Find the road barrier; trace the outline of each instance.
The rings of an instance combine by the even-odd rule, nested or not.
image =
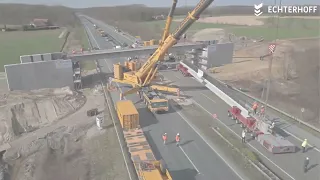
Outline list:
[[[228,105],[233,106],[237,106],[241,109],[242,113],[242,115],[247,116],[248,116],[248,110],[244,107],[251,106],[251,103],[247,101],[239,100],[236,101],[237,97],[231,97],[234,96],[234,92],[236,92],[252,100],[260,103],[280,114],[300,123],[313,130],[320,133],[320,129],[317,128],[308,123],[301,120],[269,104],[266,104],[259,99],[245,93],[240,90],[220,81],[212,77],[206,73],[203,73],[203,77],[199,78],[197,74],[199,68],[192,64],[186,61],[182,61],[181,64],[187,67],[189,72],[200,82],[204,82],[206,87],[216,94],[228,104]]]
[[[209,89],[213,92],[230,106],[236,106],[241,109],[241,114],[245,117],[249,117],[249,113],[247,109],[246,109],[241,105],[218,88],[209,81],[203,76],[204,77],[199,77],[198,74],[198,70],[195,71],[194,69],[199,69],[194,66],[193,68],[188,62],[181,62],[182,65],[188,68],[188,72],[197,80],[203,84]]]

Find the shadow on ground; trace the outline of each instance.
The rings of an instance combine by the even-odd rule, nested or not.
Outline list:
[[[100,85],[101,79],[102,77],[104,83],[108,81],[108,78],[106,77],[110,77],[110,73],[106,74],[108,73],[102,73],[98,74],[97,73],[88,75],[82,77],[82,80],[81,78],[83,88],[94,88],[95,85]]]
[[[157,147],[156,143],[154,141],[151,136],[149,131],[144,131],[144,133],[149,144],[151,148],[153,153],[154,153],[154,155],[157,160],[161,160],[163,159],[159,150]]]
[[[151,125],[159,123],[158,122],[158,121],[154,115],[154,114],[150,112],[147,108],[143,107],[145,108],[140,108],[138,109],[139,115],[140,117],[144,117],[142,118],[140,118],[140,124],[141,128],[147,127]]]
[[[182,110],[183,109],[181,105],[180,105],[176,102],[172,100],[170,100],[169,103],[169,111],[166,113],[174,113]]]
[[[208,90],[208,88],[204,86],[180,86],[179,89],[180,87],[180,91],[188,91],[203,90]]]
[[[173,179],[182,180],[196,180],[195,176],[198,174],[196,170],[192,169],[186,169],[182,170],[170,171],[170,173]]]

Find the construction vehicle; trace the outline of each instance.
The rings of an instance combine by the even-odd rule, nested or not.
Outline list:
[[[142,67],[136,71],[124,72],[120,72],[123,70],[120,70],[121,66],[114,66],[115,74],[112,80],[114,82],[122,83],[131,85],[133,88],[119,95],[121,99],[124,96],[138,92],[142,87],[150,86],[150,88],[154,88],[155,86],[158,88],[164,88],[159,85],[155,85],[151,86],[151,82],[156,74],[158,68],[157,64],[159,61],[165,54],[168,50],[170,48],[177,43],[180,38],[194,22],[198,19],[200,15],[214,0],[201,0],[197,5],[192,12],[190,12],[187,16],[181,23],[177,29],[163,41],[161,43],[157,50],[153,53]],[[177,87],[176,89],[177,93],[179,90]]]
[[[101,37],[107,37],[107,35],[103,30],[101,31],[100,32]]]
[[[148,88],[143,88],[141,94],[142,92],[142,96],[141,97],[149,110],[154,113],[167,112],[169,111],[169,103],[168,99],[159,92]]]
[[[274,154],[285,153],[291,153],[296,152],[296,146],[274,131],[274,124],[272,121],[261,115],[256,115],[252,113],[251,112],[249,117],[244,117],[241,113],[241,109],[235,106],[232,107],[232,108],[228,110],[228,116],[235,120],[238,125],[239,123],[241,128],[243,128],[247,132],[252,134],[250,135],[254,138],[264,147],[270,152]]]
[[[139,180],[173,180],[169,172],[166,167],[164,160],[156,160],[156,159],[146,138],[142,130],[139,125],[139,114],[132,101],[117,101],[116,108],[117,112],[123,131],[125,141],[134,166]]]
[[[188,68],[184,67],[182,64],[178,64],[177,66],[177,70],[183,74],[183,76],[187,77],[188,76],[193,76],[188,72]]]

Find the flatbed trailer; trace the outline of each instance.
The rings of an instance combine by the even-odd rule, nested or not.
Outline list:
[[[172,180],[172,178],[168,170],[167,170],[165,162],[162,160],[157,160],[154,155],[152,150],[145,136],[143,131],[140,127],[139,122],[140,116],[139,118],[139,113],[132,101],[128,100],[118,101],[116,105],[117,114],[120,121],[126,145],[137,175],[140,180]]]
[[[183,64],[178,64],[177,66],[177,70],[181,72],[183,75],[183,76],[188,77],[186,76],[190,76],[192,75],[188,72],[188,68],[182,65]]]
[[[241,114],[241,110],[238,107],[234,106],[232,108],[228,110],[228,116],[232,118],[231,119],[235,120],[236,123],[241,125],[240,126],[242,129],[243,127],[245,131],[251,133],[251,136],[255,138],[258,142],[270,152],[274,154],[287,153],[292,153],[296,152],[296,146],[274,131],[274,127],[272,126],[272,122],[262,117],[256,115],[252,115],[249,117],[245,117]]]
[[[143,129],[131,129],[133,130],[124,131],[124,137],[133,163],[137,173],[139,179],[144,180],[172,180],[172,178],[170,174],[165,165],[164,161],[157,161],[148,142],[142,130]]]

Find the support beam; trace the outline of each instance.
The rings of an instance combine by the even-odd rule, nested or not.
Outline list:
[[[129,49],[103,50],[98,50],[98,51],[81,54],[69,54],[68,57],[73,61],[90,61],[100,59],[118,58],[121,57],[131,57],[145,55],[149,55],[153,53],[158,47],[159,46],[151,46],[147,47]],[[181,51],[188,51],[194,49],[199,49],[204,47],[204,45],[202,44],[186,44],[182,43],[184,44],[177,44],[171,48],[170,47],[169,53]]]

